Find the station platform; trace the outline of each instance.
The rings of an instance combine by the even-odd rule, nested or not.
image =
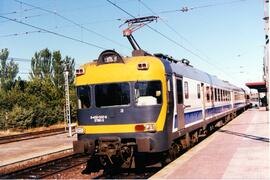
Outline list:
[[[0,168],[8,165],[11,164],[24,161],[31,158],[40,157],[44,155],[50,154],[61,151],[71,149],[72,147],[72,143],[76,138],[76,136],[70,137],[68,137],[68,133],[63,133],[65,134],[60,134],[56,135],[43,137],[32,139],[15,142],[4,144],[0,144],[0,150],[1,148],[0,155]]]
[[[269,136],[269,111],[265,111],[265,107],[258,109],[249,109],[237,117],[200,143],[191,149],[157,173],[149,179],[270,179],[270,159]]]

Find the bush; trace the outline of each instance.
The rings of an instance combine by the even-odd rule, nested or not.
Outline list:
[[[0,129],[5,130],[7,129],[6,124],[6,113],[4,111],[0,111]]]
[[[5,92],[0,92],[0,129],[5,130],[9,128],[16,129],[26,129],[36,127],[45,126],[49,126],[58,123],[64,122],[64,112],[63,112],[65,100],[64,99],[64,93],[59,91],[52,83],[38,80],[33,80],[26,83],[24,91],[20,90],[21,89],[15,87],[9,91]],[[71,116],[73,123],[76,119],[76,109],[77,111],[76,94],[74,87],[70,92],[71,108]]]
[[[15,105],[11,112],[8,113],[7,117],[6,121],[7,119],[6,125],[7,123],[7,128],[18,129],[27,129],[33,127],[32,125],[34,112],[33,111],[32,109],[26,109],[17,105]]]

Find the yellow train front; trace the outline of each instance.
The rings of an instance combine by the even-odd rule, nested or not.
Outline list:
[[[135,56],[127,58],[123,58],[119,54],[112,50],[107,50],[102,53],[97,60],[82,66],[76,70],[76,84],[78,99],[78,129],[77,127],[78,140],[73,143],[75,152],[87,152],[91,154],[93,163],[97,164],[97,160],[99,164],[89,171],[97,171],[105,166],[130,167],[134,156],[138,160],[140,156],[147,153],[156,154],[166,151],[169,147],[167,133],[164,129],[166,127],[165,122],[167,111],[167,91],[165,67],[161,60],[153,56]],[[142,159],[149,156],[142,157]],[[137,167],[139,162],[137,160]]]

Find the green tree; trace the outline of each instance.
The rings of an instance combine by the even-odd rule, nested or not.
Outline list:
[[[0,67],[0,88],[3,90],[9,90],[14,85],[15,79],[18,73],[19,69],[17,64],[12,60],[9,62],[7,62],[9,54],[9,53],[8,49],[4,48],[6,49],[2,49],[0,53],[0,62],[1,60]]]
[[[74,59],[68,56],[63,59],[60,51],[53,51],[52,53],[48,49],[44,49],[35,53],[32,59],[31,66],[32,68],[30,81],[21,80],[20,77],[14,81],[12,87],[6,91],[0,89],[0,129],[9,129],[7,128],[24,129],[42,126],[48,126],[59,122],[63,122],[64,112],[63,112],[65,100],[64,97],[64,72],[66,65],[69,72],[70,89],[71,111],[72,120],[75,120],[76,116],[76,93],[73,82],[74,82]],[[0,59],[7,59],[9,53],[5,51],[2,58]],[[1,84],[7,80],[10,76],[6,76],[3,80],[1,75]],[[11,72],[10,68],[4,68],[6,72]],[[2,71],[2,64],[7,65],[1,61],[1,73]]]
[[[53,52],[52,67],[52,80],[54,84],[58,89],[62,89],[62,88],[64,84],[64,75],[63,77],[64,69],[64,61],[62,59],[60,51],[55,51]]]
[[[31,66],[32,71],[30,74],[31,79],[37,78],[42,80],[46,79],[50,79],[53,83],[58,89],[63,90],[64,80],[64,75],[65,65],[69,71],[69,82],[73,84],[74,80],[75,63],[74,59],[68,56],[67,56],[63,59],[60,51],[54,51],[52,54],[50,50],[47,48],[35,53],[33,59],[32,57]]]
[[[52,55],[48,48],[44,49],[39,52],[36,52],[32,58],[31,63],[31,67],[32,71],[30,74],[31,79],[37,78],[39,79],[43,79],[50,78],[52,70],[51,66],[52,62]]]

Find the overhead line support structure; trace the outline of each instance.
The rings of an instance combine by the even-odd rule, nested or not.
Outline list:
[[[65,112],[66,120],[68,123],[68,127],[69,135],[67,136],[71,137],[72,136],[71,127],[71,122],[70,107],[69,89],[69,72],[66,64],[65,66],[64,76],[65,82],[64,86],[65,90]]]

